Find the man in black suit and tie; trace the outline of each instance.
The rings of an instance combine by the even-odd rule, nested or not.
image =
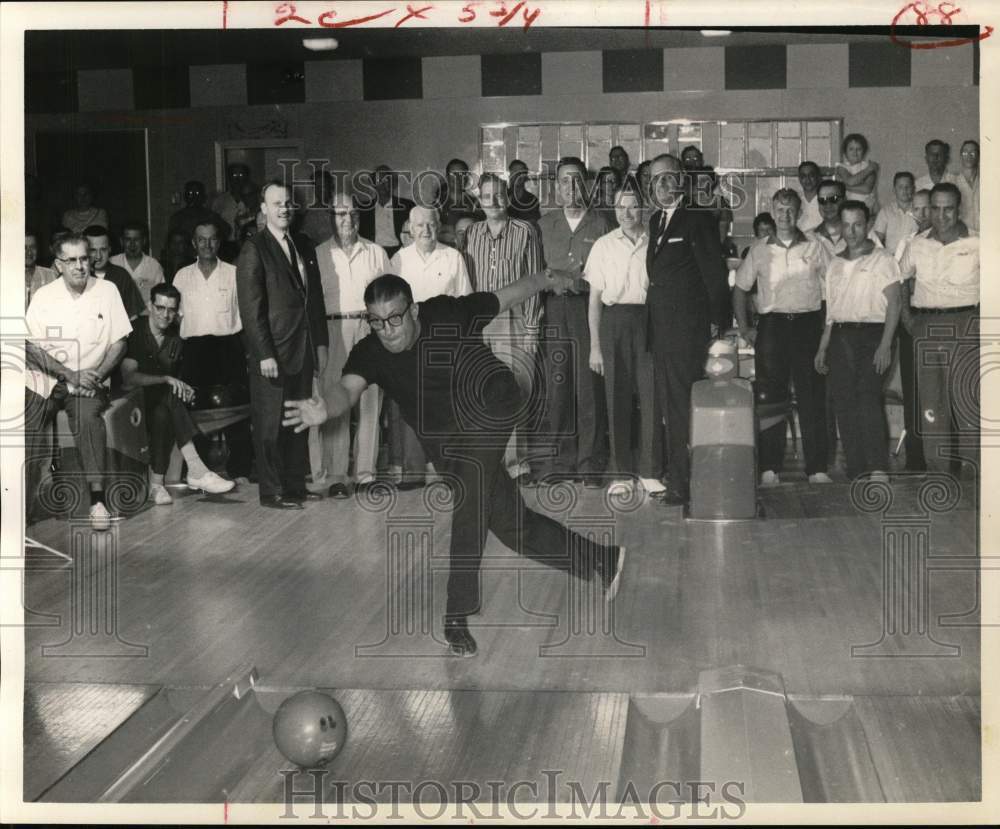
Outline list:
[[[650,219],[647,267],[649,282],[647,300],[657,395],[667,420],[669,485],[660,500],[669,505],[683,505],[688,501],[690,473],[689,447],[691,387],[704,376],[704,365],[713,325],[724,331],[729,325],[731,312],[727,274],[722,256],[717,224],[710,209],[699,209],[684,200],[684,181],[679,160],[667,153],[653,159],[650,170],[654,212]]]
[[[410,211],[416,204],[412,201],[398,196],[396,173],[385,165],[380,165],[374,172],[375,199],[370,206],[362,210],[360,217],[359,232],[362,237],[383,247],[390,259],[402,245],[401,235],[403,224],[408,220]]]
[[[320,500],[322,495],[305,491],[305,475],[308,468],[307,433],[297,434],[281,427],[283,401],[312,396],[314,375],[323,372],[328,354],[328,337],[322,288],[314,247],[305,234],[291,234],[289,227],[294,213],[290,189],[278,180],[265,185],[261,193],[261,207],[267,226],[243,245],[237,265],[237,295],[249,365],[251,412],[258,471],[261,505],[278,509],[301,509],[304,500]]]

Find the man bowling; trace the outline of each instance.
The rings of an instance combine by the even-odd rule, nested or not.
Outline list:
[[[404,420],[415,430],[427,453],[447,481],[457,483],[462,496],[454,499],[444,635],[453,655],[473,656],[478,648],[468,628],[467,617],[480,610],[480,566],[487,529],[518,553],[586,580],[600,577],[606,601],[611,601],[618,589],[626,548],[597,545],[546,516],[528,509],[503,464],[505,448],[524,405],[513,373],[482,340],[482,330],[493,318],[546,289],[560,294],[573,285],[573,276],[549,270],[528,275],[493,292],[479,292],[460,297],[438,296],[414,304],[409,283],[390,273],[370,282],[363,295],[372,332],[353,347],[338,385],[321,399],[286,401],[284,424],[300,432],[350,410],[368,385],[376,384],[399,404]]]

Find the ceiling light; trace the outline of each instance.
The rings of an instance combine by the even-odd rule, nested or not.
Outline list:
[[[338,41],[334,38],[306,38],[302,40],[302,46],[311,51],[330,51],[335,50],[338,46]]]
[[[705,37],[723,37],[728,36],[732,34],[731,30],[716,30],[706,29],[700,31],[701,35]]]

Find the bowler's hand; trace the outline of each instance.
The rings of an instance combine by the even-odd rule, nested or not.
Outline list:
[[[278,366],[275,358],[267,358],[260,361],[260,371],[262,376],[267,378],[274,379],[278,378]]]
[[[182,402],[187,403],[191,402],[194,398],[195,392],[193,387],[176,378],[166,376],[165,380],[170,387],[173,394],[177,396]]]
[[[327,420],[328,415],[326,405],[323,399],[315,395],[307,400],[293,400],[284,402],[285,411],[282,426],[293,427],[296,433],[302,432],[313,426],[319,426]]]

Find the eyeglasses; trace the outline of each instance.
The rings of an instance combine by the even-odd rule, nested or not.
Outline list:
[[[841,201],[841,197],[838,195],[836,196],[818,197],[817,202],[822,205],[836,204]]]
[[[400,327],[403,323],[406,311],[409,309],[412,303],[408,303],[402,312],[391,315],[384,319],[371,315],[367,316],[367,321],[372,329],[376,331],[380,331],[384,329],[387,323],[391,327],[396,328]]]
[[[83,266],[89,264],[90,260],[90,256],[83,256],[85,257],[66,258],[60,257],[55,257],[61,262],[73,265]]]
[[[178,309],[176,307],[159,305],[160,304],[153,304],[152,308],[155,312],[166,315],[175,315],[178,313]]]

